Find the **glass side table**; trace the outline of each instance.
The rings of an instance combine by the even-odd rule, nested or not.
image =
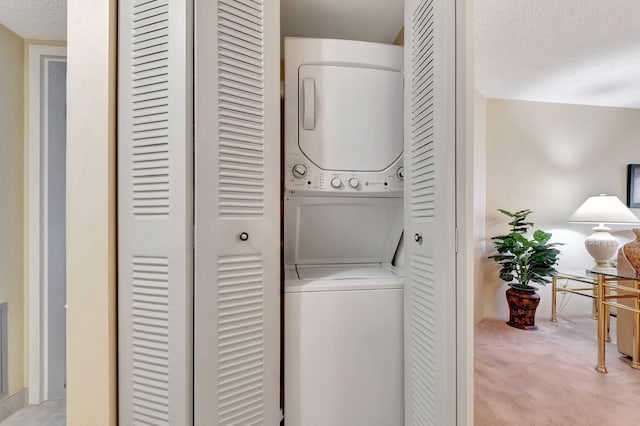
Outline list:
[[[591,318],[595,320],[599,317],[597,316],[598,308],[597,302],[598,298],[597,288],[598,282],[598,275],[586,269],[570,269],[572,270],[561,271],[556,275],[552,277],[552,285],[551,316],[550,321],[557,322],[557,293],[568,293],[590,298],[592,299],[592,309]],[[609,317],[606,320],[606,332],[605,341],[610,342],[611,340],[609,331],[610,327]],[[590,285],[588,287],[582,286],[576,287],[569,284],[572,282]],[[560,286],[563,281],[564,285]]]
[[[588,271],[597,274],[598,328],[598,359],[596,370],[601,373],[607,373],[605,362],[605,344],[607,321],[610,307],[615,307],[619,309],[631,311],[634,315],[632,363],[631,367],[635,369],[640,369],[640,276],[632,271],[626,271],[615,268],[594,268]],[[613,301],[619,299],[624,299],[626,298],[633,299],[633,306],[629,306]],[[632,283],[631,288],[620,284],[626,280]],[[615,294],[611,294],[611,290],[615,290]]]
[[[552,277],[552,287],[551,322],[557,322],[556,307],[557,293],[569,293],[591,298],[593,300],[592,307],[592,319],[597,319],[597,287],[598,279],[597,274],[589,273],[584,269],[573,269],[575,270],[562,271]],[[575,282],[589,284],[589,287],[569,287],[569,282]],[[564,281],[564,286],[560,287],[558,283]]]

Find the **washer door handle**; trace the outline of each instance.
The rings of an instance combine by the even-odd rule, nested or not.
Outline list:
[[[423,239],[422,234],[418,233],[417,232],[414,236],[414,241],[418,243],[421,243]]]

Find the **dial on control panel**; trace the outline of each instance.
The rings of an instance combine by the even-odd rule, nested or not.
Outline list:
[[[405,168],[401,167],[397,169],[397,176],[399,179],[403,179],[404,177],[404,169]]]
[[[336,177],[335,177],[331,179],[330,183],[333,188],[337,189],[341,187],[342,183],[340,179]]]
[[[305,165],[301,164],[295,164],[292,169],[292,174],[297,178],[301,178],[305,177],[307,173],[307,169]]]
[[[355,189],[359,187],[360,184],[358,179],[356,178],[350,178],[348,182],[349,182],[349,186]]]

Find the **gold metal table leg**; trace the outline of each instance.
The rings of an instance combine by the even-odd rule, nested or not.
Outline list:
[[[551,298],[552,296],[551,305],[551,317],[550,321],[553,322],[557,322],[556,313],[556,297],[557,281],[557,277],[553,275],[552,280],[552,289]]]
[[[605,341],[606,329],[604,297],[605,293],[604,280],[604,276],[598,273],[598,288],[597,290],[598,298],[598,360],[595,370],[606,375],[607,371],[605,364]]]
[[[598,313],[597,306],[598,295],[597,292],[597,285],[594,285],[593,291],[593,295],[595,296],[592,300],[592,314],[591,318],[594,320],[597,320],[597,311]]]
[[[640,314],[637,312],[633,312],[634,324],[633,345],[632,362],[631,367],[635,369],[640,369]],[[640,307],[640,295],[637,293],[633,299],[633,306],[637,311]],[[638,279],[633,281],[635,291],[640,288]]]
[[[607,342],[611,342],[610,329],[610,320],[611,316],[610,312],[610,308],[608,305],[604,305],[604,309],[605,327],[606,332],[605,337],[605,341]],[[609,293],[609,288],[605,287],[603,287],[603,294],[604,292],[603,300],[606,301],[606,297]]]

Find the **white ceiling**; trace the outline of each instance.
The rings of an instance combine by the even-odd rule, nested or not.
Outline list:
[[[580,104],[640,108],[640,0],[475,0],[475,70],[476,86],[485,97]],[[352,39],[391,43],[403,25],[403,0],[281,0],[282,35]],[[0,22],[25,39],[66,40],[66,0],[0,0]]]
[[[476,86],[485,97],[579,104],[640,108],[640,0],[475,0],[476,52],[475,70]]]
[[[66,13],[67,0],[0,0],[0,23],[24,39],[53,40],[59,41],[66,40],[66,26],[67,22]]]

